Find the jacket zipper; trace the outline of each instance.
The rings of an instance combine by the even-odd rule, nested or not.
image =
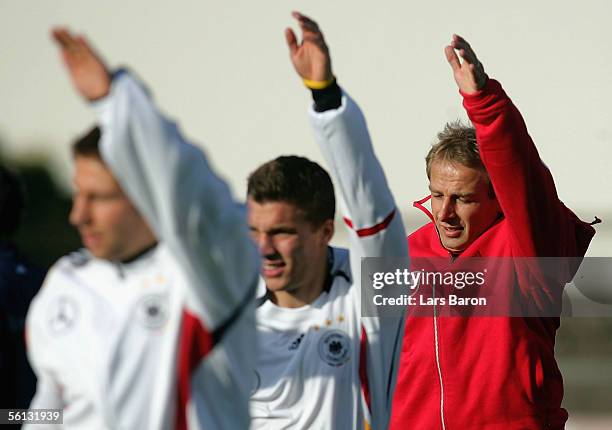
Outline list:
[[[434,328],[435,352],[436,362],[440,385],[440,392],[441,396],[440,405],[440,414],[442,426],[442,430],[446,430],[444,412],[444,388],[441,367],[439,353],[438,329],[437,326],[437,319],[435,295],[435,285],[433,285],[432,292],[433,290],[434,304],[434,309],[433,307],[434,314],[433,318]]]

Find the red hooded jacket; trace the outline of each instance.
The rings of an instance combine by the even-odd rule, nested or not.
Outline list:
[[[406,320],[405,335],[392,411],[391,428],[424,430],[563,429],[568,416],[562,407],[563,381],[554,356],[555,334],[560,322],[559,317],[433,317],[409,315]],[[581,221],[559,201],[552,176],[541,160],[520,114],[497,81],[490,79],[483,90],[471,95],[462,93],[465,108],[475,128],[481,158],[486,168],[504,216],[469,246],[459,257],[583,257],[595,230],[589,225]],[[441,243],[435,225],[431,222],[409,235],[410,257],[451,257]],[[523,275],[506,270],[496,275],[496,287],[526,290]],[[552,293],[560,297],[564,283],[560,282]]]

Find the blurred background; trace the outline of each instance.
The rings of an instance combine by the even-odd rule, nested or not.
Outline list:
[[[185,133],[205,148],[217,169],[231,184],[237,198],[242,200],[246,187],[246,175],[263,162],[282,154],[299,154],[321,161],[305,116],[311,98],[291,68],[282,30],[293,25],[290,10],[300,10],[316,19],[326,35],[339,83],[358,101],[366,115],[378,155],[410,232],[428,220],[411,203],[428,193],[424,165],[424,154],[445,122],[466,116],[442,50],[455,32],[470,41],[490,76],[499,80],[522,113],[541,156],[553,173],[561,200],[584,220],[602,219],[587,255],[612,257],[612,109],[612,65],[608,32],[612,6],[609,1],[561,2],[551,0],[493,3],[484,1],[419,3],[390,1],[376,4],[356,0],[260,1],[241,0],[156,2],[149,0],[117,1],[55,0],[51,2],[0,0],[0,156],[4,163],[18,170],[26,183],[28,207],[16,241],[34,262],[47,267],[63,254],[79,247],[78,237],[66,222],[70,201],[70,176],[69,143],[93,123],[93,113],[72,89],[48,33],[52,26],[63,25],[86,34],[112,67],[127,65],[146,81],[163,110],[179,121]],[[612,318],[565,318],[557,337],[557,356],[567,384],[564,405],[570,413],[569,429],[612,429]],[[339,225],[336,243],[344,243],[343,228]]]

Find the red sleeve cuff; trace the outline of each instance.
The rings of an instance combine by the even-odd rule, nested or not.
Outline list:
[[[459,92],[463,98],[465,103],[469,105],[480,101],[484,98],[489,95],[500,95],[505,94],[500,83],[494,79],[489,78],[484,88],[483,89],[472,94],[467,94],[460,90]]]

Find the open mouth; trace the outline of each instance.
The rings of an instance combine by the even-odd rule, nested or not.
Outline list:
[[[446,237],[451,238],[456,238],[460,237],[464,229],[463,227],[457,226],[441,226],[440,230]]]
[[[261,273],[263,277],[267,278],[278,277],[282,275],[285,267],[285,263],[281,261],[269,261],[263,260],[261,268]]]

